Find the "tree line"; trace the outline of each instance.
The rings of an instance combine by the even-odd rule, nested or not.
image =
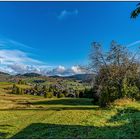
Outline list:
[[[101,44],[97,42],[93,42],[92,45],[92,50],[90,56],[90,63],[88,69],[94,73],[96,75],[94,79],[93,86],[94,91],[93,93],[94,98],[94,102],[98,103],[101,107],[104,107],[108,105],[115,100],[118,99],[126,97],[133,99],[140,99],[140,62],[138,56],[139,56],[139,52],[133,53],[135,52],[131,51],[126,47],[117,43],[118,42],[112,41],[108,52],[104,52]]]
[[[27,94],[31,95],[44,96],[46,98],[58,97],[59,98],[65,97],[82,98],[93,98],[91,90],[91,88],[87,88],[79,89],[76,85],[76,88],[74,85],[70,87],[68,87],[63,83],[58,82],[58,83],[47,85],[36,84],[31,86],[30,88],[24,88],[23,90],[22,85],[23,83],[23,85],[27,84],[27,83],[21,80],[20,80],[16,83],[18,84],[13,84],[12,91],[11,93],[14,94]],[[20,85],[22,86],[19,86]]]

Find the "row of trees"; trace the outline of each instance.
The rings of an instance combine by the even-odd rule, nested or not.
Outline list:
[[[20,79],[17,84],[22,85],[26,85],[28,84],[24,81]]]
[[[90,89],[86,88],[81,90],[72,88],[71,87],[69,88],[65,88],[61,85],[55,84],[53,84],[48,87],[45,85],[41,86],[40,84],[36,84],[36,85],[30,88],[23,89],[21,84],[21,86],[19,86],[19,81],[17,86],[15,83],[12,88],[12,93],[15,94],[28,94],[33,95],[44,96],[46,98],[50,98],[54,97],[54,96],[59,98],[63,97],[67,97],[84,98],[92,98],[93,96],[91,95],[92,93]]]
[[[17,84],[13,84],[12,90],[12,94],[19,94],[20,95],[24,94],[24,90],[21,88],[17,86],[15,85]]]
[[[93,48],[92,52],[90,55],[90,64],[88,69],[94,73],[96,74],[93,84],[94,101],[99,103],[99,105],[103,107],[106,106],[113,101],[120,98],[127,97],[131,98],[136,99],[140,98],[140,65],[138,57],[140,55],[137,53],[132,52],[125,47],[116,43],[115,41],[112,41],[108,52],[104,52],[102,49],[102,45],[101,44],[97,42],[93,42],[92,44],[92,48]]]

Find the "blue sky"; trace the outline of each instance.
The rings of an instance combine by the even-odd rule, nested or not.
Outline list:
[[[139,33],[140,25],[140,16],[135,20],[130,19],[130,14],[136,7],[137,2],[0,2],[0,57],[1,63],[0,70],[4,71],[5,70],[15,73],[30,72],[33,68],[35,72],[41,69],[43,72],[47,69],[51,68],[57,73],[62,70],[63,71],[77,72],[81,71],[75,67],[79,64],[84,64],[88,63],[88,55],[90,51],[90,43],[93,41],[97,41],[102,43],[106,51],[111,41],[115,40],[119,43],[125,45],[131,45],[135,46],[140,44],[140,31]]]

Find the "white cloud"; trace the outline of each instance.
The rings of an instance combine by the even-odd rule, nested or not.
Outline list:
[[[7,70],[10,72],[8,73],[16,74],[21,73],[19,74],[30,73],[36,73],[44,75],[53,76],[51,75],[66,76],[77,74],[82,74],[86,72],[79,68],[81,67],[78,66],[73,66],[70,68],[66,68],[63,66],[59,66],[50,70],[49,71],[48,66],[45,67],[32,65],[16,64],[12,64],[14,65],[8,65]]]
[[[31,57],[34,54],[30,53],[27,53],[26,50],[29,52],[31,49],[35,49],[19,42],[15,41],[11,39],[4,38],[0,38],[0,71],[5,72],[12,74],[23,73],[30,72],[34,72],[41,73],[41,70],[45,68],[49,67],[51,66],[48,66],[44,63],[43,62],[38,60]]]
[[[46,73],[48,75],[53,75],[66,76],[77,74],[82,74],[87,72],[85,71],[78,66],[73,66],[70,68],[66,68],[63,66],[58,66],[58,67],[51,70]]]
[[[29,49],[36,49],[34,48],[24,44],[11,39],[5,38],[0,38],[0,48],[3,49],[1,48],[10,49],[16,49],[17,48],[22,50]]]
[[[37,73],[39,74],[51,76],[50,75],[66,76],[77,74],[82,74],[86,72],[84,71],[78,66],[73,66],[70,68],[66,68],[63,66],[61,66],[61,65],[55,68],[52,68],[52,66],[42,65],[34,65],[36,64],[32,65],[26,64],[19,62],[21,63],[16,63],[8,62],[10,63],[6,63],[0,64],[0,71],[5,72],[12,74],[17,74],[32,73]]]
[[[82,73],[83,73],[83,70],[78,66],[72,66],[71,68],[73,72],[77,74]]]
[[[12,69],[7,67],[8,66],[1,66],[0,64],[0,71],[3,72],[11,74],[15,74],[15,73]]]
[[[11,74],[17,74],[32,73],[37,73],[42,75],[46,75],[48,71],[48,70],[50,67],[51,66],[46,66],[32,65],[18,64],[10,64],[12,65],[8,65],[6,69],[9,70],[7,72]]]
[[[8,65],[8,69],[9,68],[14,71],[15,74],[21,73],[20,74],[28,73],[32,73],[32,72],[41,74],[41,70],[35,66],[30,65],[18,64],[14,64],[12,65]]]
[[[69,16],[74,16],[78,15],[78,11],[79,12],[76,8],[76,10],[70,11],[65,10],[61,11],[62,12],[58,15],[58,19],[60,19],[60,20],[65,18]]]
[[[41,64],[42,62],[35,59],[33,59],[27,56],[27,53],[24,52],[19,50],[9,50],[4,49],[0,50],[0,60],[1,64],[5,64],[9,65],[15,63],[30,63],[37,64]]]
[[[11,64],[13,65],[8,65],[8,67],[11,71],[11,73],[18,74],[18,73],[22,74],[27,72],[27,70],[28,70],[26,66],[22,64]]]
[[[127,45],[127,47],[130,47],[135,45],[140,44],[140,40],[133,42]]]
[[[54,67],[46,65],[46,63],[43,63],[43,62],[33,58],[30,56],[31,54],[26,52],[26,51],[19,49],[22,48],[27,48],[24,50],[31,48],[21,43],[17,42],[13,40],[7,39],[0,39],[0,71],[12,74],[16,74],[33,73],[31,72],[46,75],[53,75],[66,76],[71,75],[84,73],[84,71],[78,66],[73,66],[70,68],[65,68],[64,66],[60,65],[59,66],[54,68]],[[78,11],[76,11],[70,12],[66,11],[61,15],[62,17],[64,16],[78,13]]]
[[[64,72],[65,71],[65,67],[60,65],[59,67],[58,65],[57,71],[60,72]]]
[[[23,47],[29,49],[35,49],[31,47],[19,42],[9,39],[8,42],[9,40],[9,44],[10,43],[17,47]]]
[[[12,74],[16,74],[21,73],[21,74],[26,73],[34,72],[36,73],[45,74],[46,71],[43,71],[46,69],[51,67],[52,66],[48,66],[44,63],[38,60],[32,58],[27,55],[29,54],[19,50],[9,50],[3,49],[1,50],[0,51],[0,71],[5,72]]]

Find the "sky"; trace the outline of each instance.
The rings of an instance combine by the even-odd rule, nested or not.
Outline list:
[[[130,19],[130,14],[136,7],[137,2],[0,2],[0,67],[0,71],[7,72],[13,74],[31,72],[35,72],[40,73],[46,75],[65,75],[78,74],[84,72],[80,69],[79,65],[87,65],[89,61],[88,59],[89,53],[91,49],[91,42],[95,41],[100,42],[103,46],[104,50],[108,49],[111,41],[114,40],[123,45],[134,47],[140,44],[140,16],[136,19]]]

